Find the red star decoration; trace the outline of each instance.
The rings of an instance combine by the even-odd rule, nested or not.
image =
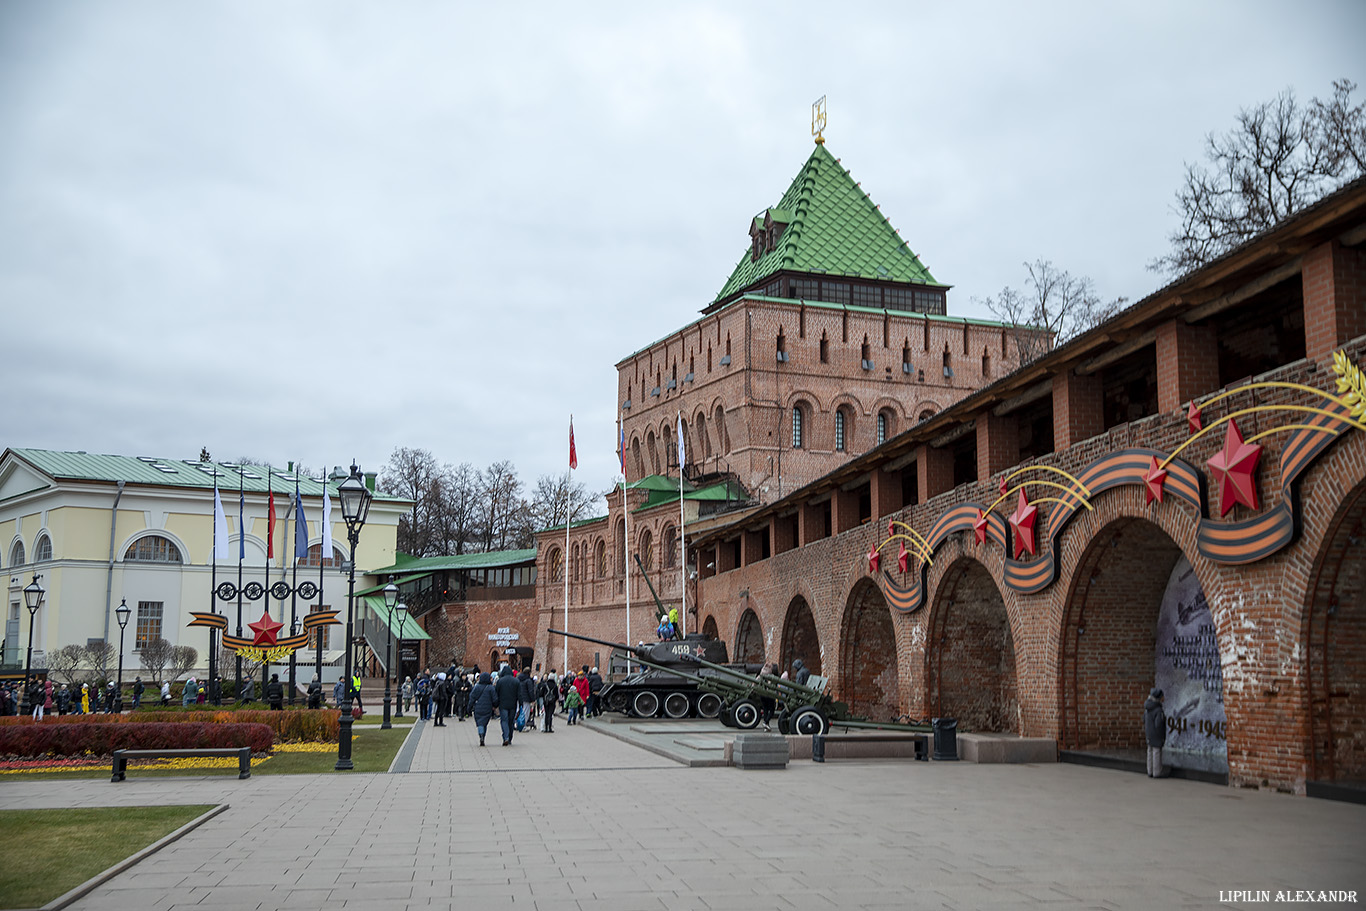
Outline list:
[[[1017,560],[1026,550],[1032,557],[1036,552],[1035,527],[1038,517],[1038,509],[1029,503],[1023,489],[1021,489],[1017,509],[1009,518],[1009,522],[1014,534],[1015,545],[1014,556]]]
[[[1221,485],[1219,502],[1220,516],[1226,516],[1236,502],[1257,510],[1256,481],[1256,470],[1262,449],[1260,445],[1245,443],[1235,421],[1229,419],[1224,447],[1208,459],[1207,465]]]
[[[1160,468],[1156,457],[1151,457],[1150,466],[1143,478],[1146,490],[1146,502],[1150,504],[1155,498],[1160,504],[1163,500],[1164,486],[1168,472]]]
[[[704,658],[706,653],[706,648],[702,645],[698,645],[694,650],[695,657],[700,658]]]
[[[988,523],[985,515],[980,508],[977,511],[977,518],[974,522],[973,526],[977,544],[981,544],[985,542],[988,527]]]
[[[893,537],[897,534],[896,529],[896,520],[890,520],[888,526],[888,537]]]
[[[868,559],[869,573],[874,575],[878,571],[880,560],[880,553],[875,549],[868,553],[867,557]]]
[[[253,645],[258,646],[277,646],[277,632],[283,627],[283,623],[272,619],[267,610],[263,610],[262,617],[256,622],[249,624],[249,628],[253,630],[254,634]]]
[[[1008,492],[1008,484],[1005,476],[1002,476],[999,480],[998,489],[1001,496],[1005,496]]]
[[[1192,434],[1197,432],[1202,429],[1202,411],[1193,399],[1189,405],[1187,417],[1190,431]]]
[[[904,541],[900,542],[900,548],[897,562],[899,570],[903,574],[907,572],[908,568],[908,562],[909,554],[906,548]]]

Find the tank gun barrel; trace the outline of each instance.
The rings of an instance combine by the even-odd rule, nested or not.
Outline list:
[[[638,649],[627,644],[592,637],[551,628],[546,631],[551,635],[566,636],[583,641],[590,642],[625,652],[639,660],[640,653],[649,654],[648,649]]]

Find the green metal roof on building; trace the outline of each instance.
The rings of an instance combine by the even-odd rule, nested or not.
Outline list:
[[[366,571],[368,575],[400,574],[413,577],[441,570],[461,570],[505,567],[535,561],[537,549],[531,548],[457,555],[414,558],[404,555],[391,566]]]
[[[666,503],[677,502],[679,498],[679,485],[678,480],[659,475],[652,475],[628,485],[631,489],[644,489],[648,491],[646,502],[632,512],[640,512]],[[736,488],[723,482],[702,488],[695,488],[685,480],[683,497],[687,500],[702,501],[725,501],[736,498]]]
[[[364,604],[378,621],[389,628],[396,641],[400,635],[400,625],[397,611],[391,622],[389,611],[382,595],[367,595],[362,600]],[[412,619],[405,619],[402,624],[402,639],[406,641],[417,640],[430,640],[431,636],[424,630],[418,622]]]
[[[747,250],[716,298],[716,302],[727,298],[782,270],[931,285],[937,282],[872,201],[822,143],[818,144],[777,205],[757,215],[754,224],[761,227],[767,217],[786,224],[774,247],[755,261]]]
[[[241,489],[245,492],[266,493],[269,475],[269,487],[278,495],[293,494],[296,476],[302,496],[321,496],[324,484],[334,498],[341,479],[320,481],[279,468],[223,462],[205,462],[145,456],[126,456],[32,449],[9,449],[11,453],[54,479],[116,483],[121,480],[127,483],[169,487],[212,489],[217,471],[217,486],[224,491]],[[376,491],[375,500],[407,502],[405,498]]]

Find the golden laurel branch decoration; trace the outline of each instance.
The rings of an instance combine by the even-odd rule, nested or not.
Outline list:
[[[1336,382],[1337,391],[1345,396],[1343,402],[1350,407],[1352,417],[1359,420],[1366,416],[1366,374],[1348,358],[1344,351],[1338,349],[1333,356],[1333,369],[1338,378]]]

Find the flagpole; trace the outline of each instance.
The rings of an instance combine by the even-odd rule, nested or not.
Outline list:
[[[213,547],[211,553],[211,579],[210,602],[211,613],[217,613],[216,608],[216,573],[218,554],[218,532],[217,509],[219,503],[217,478],[219,473],[210,461],[214,487],[215,511],[213,522]],[[210,626],[209,633],[209,678],[210,692],[215,694],[215,704],[221,704],[221,690],[218,683],[216,628]]]
[[[680,482],[680,560],[681,588],[680,635],[685,637],[687,629],[687,612],[686,589],[687,576],[686,561],[684,491],[684,474],[685,446],[680,410],[678,414],[676,431],[678,438],[677,442]]]
[[[566,475],[565,496],[566,518],[566,545],[562,562],[564,579],[564,628],[567,634],[569,618],[569,568],[570,546],[570,493],[569,489],[571,474],[567,469]],[[563,673],[568,674],[568,636],[564,635],[564,668]]]
[[[290,636],[297,635],[297,591],[298,555],[296,546],[291,587],[291,613]],[[291,650],[289,662],[289,704],[293,705],[296,699],[297,685],[297,648]],[[296,485],[295,500],[290,503],[290,508],[287,513],[284,539],[286,543],[290,541],[289,530],[290,514],[295,512],[294,506],[297,501],[298,493],[298,475],[292,462],[289,467],[294,476]],[[298,532],[297,517],[295,517],[295,537],[297,540]],[[284,577],[284,568],[282,564],[282,580]]]
[[[244,515],[244,482],[242,469],[240,463],[237,468],[239,475],[239,556],[237,590],[237,603],[236,636],[240,638],[242,634],[242,610],[243,606],[242,597],[242,578],[245,542]],[[240,650],[235,650],[235,676],[237,699],[240,703],[243,695],[242,678],[242,658]]]
[[[315,672],[321,685],[321,679],[323,663],[323,644],[324,636],[327,635],[327,627],[317,627],[315,630],[316,658]],[[318,607],[322,610],[324,594],[323,592],[324,572],[322,537],[322,518],[319,522],[320,530],[319,584]],[[326,478],[326,469],[325,464],[322,470],[323,497],[327,497]]]
[[[629,516],[627,501],[627,481],[625,465],[626,445],[624,431],[624,416],[619,416],[620,463],[622,470],[623,548],[622,556],[624,565],[626,608],[626,644],[630,646],[631,632],[631,611],[630,562],[628,555],[630,551]],[[631,673],[631,659],[632,651],[627,651],[627,673]]]
[[[270,596],[269,592],[271,564],[273,559],[274,529],[274,523],[272,466],[268,465],[267,480],[268,507],[267,512],[267,544],[264,569],[265,583],[264,606],[264,613],[269,617]],[[264,698],[270,671],[270,660],[263,656],[262,667],[261,693]]]

